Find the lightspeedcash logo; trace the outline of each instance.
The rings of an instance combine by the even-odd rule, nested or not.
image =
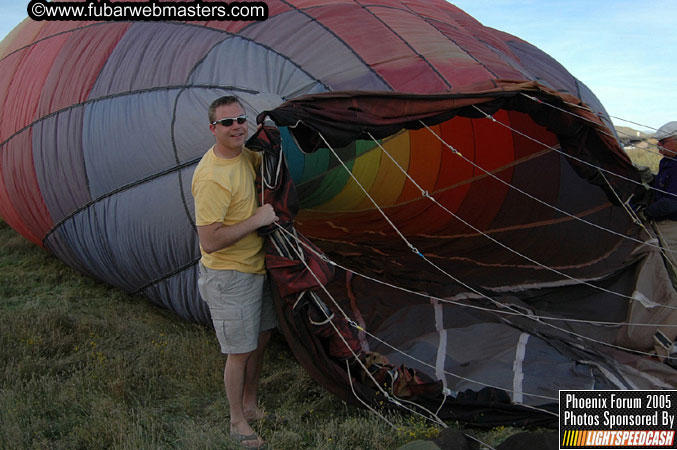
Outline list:
[[[564,432],[560,448],[600,448],[604,447],[625,448],[645,448],[652,447],[673,448],[674,444],[675,430],[639,430],[631,431],[627,430],[617,431],[593,430],[569,430]]]
[[[643,449],[650,448],[672,449],[677,448],[675,441],[677,406],[677,391],[671,390],[661,391],[560,391],[560,449],[591,448]]]

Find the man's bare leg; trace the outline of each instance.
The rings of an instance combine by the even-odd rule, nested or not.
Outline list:
[[[269,341],[272,334],[271,330],[266,330],[259,334],[257,349],[252,354],[247,363],[243,395],[243,412],[246,419],[250,421],[263,418],[263,411],[258,409],[257,399],[258,383],[260,376],[265,348]]]
[[[254,431],[249,424],[244,415],[243,402],[244,389],[246,381],[246,371],[248,363],[254,352],[239,354],[229,354],[227,358],[224,370],[224,381],[226,392],[230,407],[230,432],[242,435],[253,435]],[[257,447],[264,443],[260,438],[254,440],[241,442],[245,446]]]

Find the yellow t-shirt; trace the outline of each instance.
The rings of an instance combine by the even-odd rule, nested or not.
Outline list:
[[[259,205],[255,188],[256,168],[260,165],[261,155],[246,148],[237,157],[230,159],[221,158],[216,155],[213,146],[202,158],[195,170],[192,181],[192,193],[194,198],[196,226],[204,226],[219,222],[227,226],[236,224],[252,216]],[[208,268],[219,270],[235,270],[247,273],[265,273],[264,255],[262,250],[263,240],[256,232],[252,232],[229,247],[207,254],[200,245],[202,262]]]

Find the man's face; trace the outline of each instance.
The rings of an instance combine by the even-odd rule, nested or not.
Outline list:
[[[661,147],[659,151],[662,155],[674,158],[677,154],[677,136],[672,136],[659,141],[658,145]]]
[[[247,137],[248,130],[246,122],[238,125],[237,121],[233,121],[233,125],[225,126],[219,123],[215,125],[210,124],[210,130],[215,137],[217,142],[227,150],[234,152],[239,152],[243,147]],[[233,103],[226,105],[221,105],[215,109],[214,120],[219,120],[225,118],[235,118],[246,113],[238,103]]]

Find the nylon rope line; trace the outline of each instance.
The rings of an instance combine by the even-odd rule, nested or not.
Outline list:
[[[437,416],[442,409],[446,401],[449,396],[450,391],[447,389],[443,389],[442,394],[443,394],[443,398],[440,404],[435,413]]]
[[[504,127],[511,131],[520,135],[544,147],[552,150],[566,157],[596,169],[607,173],[631,183],[637,185],[647,188],[647,186],[642,183],[606,169],[567,153],[562,150],[542,142],[518,130],[514,129],[508,125],[500,121],[491,115],[483,111],[475,105],[471,106],[485,116],[485,118]],[[673,197],[677,197],[677,194],[672,193],[650,186],[649,189],[657,191]]]
[[[267,184],[265,180],[264,163],[265,161],[263,153],[261,156],[262,156],[260,164],[261,168],[261,199],[260,206],[264,206],[265,202],[265,185]]]
[[[422,196],[428,198],[450,215],[475,231],[479,233],[498,245],[519,256],[545,269],[575,281],[592,287],[596,289],[603,289],[585,281],[572,277],[556,269],[543,264],[521,253],[506,245],[489,235],[478,229],[457,215],[441,204],[418,184],[374,137],[369,132],[369,135],[380,148],[402,172],[421,192]],[[475,165],[457,150],[448,144],[435,132],[422,122],[425,127],[456,154],[460,156],[465,160]],[[662,251],[664,250],[660,245],[656,246],[644,241],[636,241],[657,247]],[[616,295],[623,295],[611,291],[607,291]],[[484,168],[479,168],[484,171]],[[632,299],[634,297],[627,297]]]
[[[435,366],[412,355],[404,351],[366,330],[364,331],[373,339],[396,352],[410,359],[434,370]],[[444,373],[457,379],[482,386],[497,389],[515,394],[515,390],[490,384],[474,379],[465,377],[456,373],[450,372],[445,369]],[[549,400],[558,401],[558,397],[554,397],[538,394],[533,394],[525,392],[521,392],[522,396],[529,396]]]
[[[527,94],[524,92],[520,92],[521,95],[539,104],[545,105],[551,108],[567,114],[582,120],[599,127],[599,123],[568,110],[557,106],[531,95]],[[583,109],[594,114],[599,118],[599,115],[589,108],[579,105],[570,102],[564,101],[565,104],[576,107],[580,109]],[[617,138],[614,135],[604,130],[598,130],[603,134],[610,137]],[[633,136],[620,130],[616,130],[629,137]]]
[[[347,167],[325,138],[322,133],[318,132],[318,134],[326,144],[328,148],[334,155],[355,182],[375,206],[380,213],[409,246],[415,253],[436,269],[454,281],[495,304],[500,308],[505,308],[511,310],[516,311],[513,306],[501,303],[482,293],[457,279],[453,276],[431,261],[426,257],[412,245],[381,209],[355,176]],[[652,354],[645,352],[641,352],[597,340],[563,329],[551,324],[539,321],[537,317],[531,316],[524,316],[527,318],[535,321],[564,333],[605,346],[646,355],[653,356]],[[668,309],[677,309],[677,308],[660,305]],[[632,297],[624,296],[625,297],[634,300]],[[622,296],[624,295],[616,293],[616,295]],[[345,317],[345,312],[342,312]],[[608,292],[613,293],[613,291]]]
[[[642,220],[628,205],[630,198],[624,203],[613,186],[608,180],[602,171],[598,169],[598,171],[621,205],[631,218],[633,222],[645,230],[649,236],[656,239],[660,245],[658,247],[662,255],[663,255],[673,268],[677,270],[677,266],[674,258],[670,257],[666,254],[666,251],[671,252],[671,249],[666,248],[666,241],[656,238]],[[544,104],[558,110],[590,122],[588,119],[571,112],[563,109],[534,97],[528,95],[522,92],[521,94],[530,99],[540,104]],[[676,158],[666,155],[662,155],[663,157],[674,161]],[[605,131],[601,130],[602,133],[611,137],[616,137]],[[647,149],[647,152],[661,155],[661,153],[652,152]],[[657,145],[658,148],[662,149],[662,146]],[[636,124],[643,126],[647,127],[646,125]],[[624,120],[617,117],[617,119]],[[627,133],[623,133],[629,136]],[[633,123],[635,122],[627,121]]]
[[[488,444],[482,441],[478,438],[472,435],[465,433],[463,434],[470,439],[475,441],[479,443],[484,446],[486,447],[481,449],[479,450],[496,450],[495,448]]]
[[[365,373],[387,400],[394,404],[426,419],[446,427],[446,424],[437,416],[433,412],[422,406],[413,402],[407,401],[406,402],[413,405],[431,415],[426,416],[417,411],[415,411],[400,402],[395,395],[391,396],[388,392],[383,389],[368,369],[360,359],[354,352],[344,337],[333,322],[329,320],[330,324],[343,343],[353,356]],[[345,312],[320,280],[301,255],[294,248],[294,251],[306,268],[311,274],[321,288],[334,304],[346,320],[350,325],[359,327]],[[279,229],[283,229],[279,224],[275,224]],[[286,239],[282,234],[282,237]]]
[[[363,370],[386,399],[398,406],[442,426],[446,428],[447,426],[438,416],[420,405],[410,402],[406,402],[414,405],[424,411],[428,412],[431,416],[429,417],[411,409],[395,399],[392,399],[388,392],[383,389],[360,359],[354,352],[344,337],[339,331],[326,312],[322,310],[331,326]],[[302,262],[325,292],[350,324],[351,322],[345,312],[335,300],[306,262],[303,256],[301,247],[295,248],[284,235],[279,234],[278,238],[283,237]],[[380,414],[376,413],[378,417],[384,420],[392,426],[392,424]],[[363,401],[358,397],[353,388],[353,392],[358,401]],[[275,223],[278,228],[285,231],[279,224]],[[262,191],[265,189],[262,179]],[[301,242],[296,235],[294,236],[297,241]],[[351,389],[352,387],[352,379],[351,381]]]
[[[369,276],[344,266],[330,259],[325,255],[318,252],[304,242],[296,238],[299,244],[305,247],[319,258],[332,265],[370,281],[404,292],[428,299],[434,299],[446,303],[466,308],[509,316],[527,316],[523,313],[519,312],[513,312],[496,309],[487,308],[480,306],[464,303],[454,300],[437,297],[436,296],[416,291],[392,284]],[[543,320],[550,320],[563,322],[580,323],[584,323],[592,325],[613,326],[620,326],[627,325],[651,327],[656,327],[677,328],[677,324],[634,323],[632,322],[610,322],[547,316],[543,316],[531,314]],[[295,237],[282,227],[281,230],[293,237]]]
[[[598,171],[625,210],[635,223],[644,229],[651,238],[656,238],[635,212],[631,210],[627,204],[630,200],[623,202],[611,183],[608,180],[602,171],[598,169]],[[573,116],[592,123],[598,125],[588,119],[537,98],[521,92],[522,95],[535,102],[546,105],[557,110],[564,112]],[[657,238],[660,245],[658,247],[663,255],[677,271],[677,266],[673,258],[668,256],[665,251],[671,252],[671,249],[665,247],[666,241]],[[623,121],[628,122],[658,131],[651,127],[614,116],[609,116]],[[676,158],[651,151],[647,149],[648,152],[660,155],[671,160],[675,160]],[[603,130],[599,130],[604,134],[611,137],[616,137]],[[657,145],[658,149],[663,149],[661,145]],[[622,133],[628,136],[631,136],[627,133]],[[579,105],[571,104],[575,106]]]
[[[354,352],[344,337],[337,328],[329,316],[325,313],[327,320],[343,343],[353,356],[363,370],[386,399],[397,406],[442,426],[446,428],[447,426],[436,414],[419,404],[399,398],[393,394],[389,394],[377,381],[368,369],[360,359]],[[318,278],[302,256],[294,249],[303,264],[313,276],[325,293],[339,310],[346,320],[352,327],[354,322],[347,315],[341,307]],[[406,403],[412,405],[429,414],[429,417],[411,408],[401,403]],[[316,294],[311,291],[311,296]]]
[[[427,412],[431,416],[426,416],[402,404],[396,397],[393,399],[380,385],[375,379],[364,364],[354,352],[336,326],[330,319],[334,316],[329,317],[324,309],[323,312],[331,326],[355,359],[374,384],[390,402],[400,407],[431,421],[446,427],[446,424],[435,414],[424,407],[413,402],[406,401],[406,403],[414,405],[422,410]],[[300,260],[313,276],[318,283],[350,324],[352,322],[344,311],[331,295],[306,262],[300,246],[296,248],[286,237],[276,232],[278,239],[282,236],[289,246],[297,255]],[[297,236],[293,236],[298,243],[302,243]],[[281,230],[286,231],[278,224],[274,224]],[[316,294],[311,292],[312,296]],[[360,401],[362,400],[356,396]]]
[[[508,125],[498,120],[491,115],[483,111],[475,105],[471,105],[488,119],[538,144],[555,151],[566,157],[587,165],[598,170],[606,172],[612,175],[634,184],[669,195],[677,198],[677,194],[668,192],[652,186],[648,186],[641,182],[636,181],[594,164],[567,153],[555,147],[550,146],[518,130],[514,129]]]
[[[572,335],[580,339],[627,352],[653,357],[655,354],[641,351],[608,343],[558,327],[554,325],[534,319],[543,317],[536,315],[530,315],[522,313],[515,313],[511,314],[506,312],[468,305],[431,296],[425,294],[421,294],[402,288],[368,277],[357,272],[352,272],[357,275],[384,285],[429,298],[433,298],[463,307],[468,307],[487,311],[500,314],[519,316],[536,321],[563,333]],[[328,294],[337,307],[349,324],[359,330],[364,332],[375,340],[391,348],[401,354],[434,370],[436,367],[411,355],[379,338],[360,326],[350,319],[332,296]],[[449,372],[445,370],[444,373],[470,382],[511,392],[510,390],[490,385],[474,380],[465,378],[459,375]],[[309,249],[325,261],[345,270],[349,270],[319,254],[304,243],[299,241],[303,245]],[[652,324],[648,326],[671,328],[677,326],[673,324],[660,325]],[[523,393],[526,395],[551,399],[550,397],[546,397],[535,394]],[[563,321],[568,320],[558,318],[548,318],[548,320]],[[591,321],[575,320],[568,321],[587,322]],[[625,325],[630,323],[616,323],[616,325]],[[283,231],[289,234],[285,229],[277,225]],[[582,351],[587,349],[581,347]]]
[[[377,341],[408,358],[434,370],[435,366],[417,358],[381,339],[364,328],[360,326],[347,316],[345,312],[324,286],[320,285],[328,296],[339,310],[350,325],[368,335],[373,339]],[[546,323],[544,324],[568,334],[603,345],[626,351],[637,353],[649,356],[656,356],[650,353],[643,352],[610,344],[559,328]],[[509,392],[513,392],[511,390],[487,384],[476,380],[470,379],[448,371],[444,370],[444,373],[459,379],[484,386],[498,389]],[[523,392],[524,395],[558,401],[558,398],[550,397]],[[558,416],[550,411],[528,405],[522,404],[522,406],[527,407],[550,414]],[[319,281],[305,261],[304,264],[319,283]],[[277,225],[279,229],[288,234],[291,234],[279,225]],[[299,242],[303,245],[309,248],[304,242]],[[312,247],[310,250],[317,254]],[[581,350],[586,350],[582,346]],[[540,335],[539,338],[543,339]],[[344,339],[344,343],[347,344]]]
[[[644,124],[639,123],[629,120],[625,119],[615,116],[610,115],[609,117],[624,121],[625,122],[632,123],[632,124],[640,126],[651,129],[655,131],[658,131],[658,129]]]
[[[672,258],[672,250],[670,249],[666,240],[659,237],[652,232],[632,209],[624,202],[623,203],[613,186],[608,180],[604,173],[600,171],[600,174],[623,207],[623,208],[632,220],[639,226],[652,238],[659,242],[659,251],[668,263],[677,271],[677,266],[673,256]]]
[[[523,316],[529,319],[534,320],[547,326],[568,334],[606,346],[622,350],[643,354],[649,356],[653,356],[651,353],[638,351],[628,348],[611,344],[581,335],[572,331],[566,330],[549,323],[540,321],[537,316],[528,315]],[[443,143],[456,154],[467,160],[464,156],[439,136],[422,121],[420,121],[425,127]],[[594,287],[604,292],[631,300],[635,301],[634,297],[622,294],[603,288],[592,285]],[[514,308],[496,301],[485,295],[471,289],[499,306],[510,309],[514,311]],[[351,172],[351,176],[380,211],[379,207],[359,183]],[[662,308],[677,310],[677,308],[651,301]],[[321,133],[318,133],[329,147],[340,162],[340,160]],[[436,268],[446,274],[447,273],[423,256],[424,259]],[[450,279],[456,280],[453,276],[449,275]],[[383,212],[380,213],[385,216]],[[347,166],[343,165],[347,169]]]
[[[466,162],[489,176],[497,181],[535,201],[568,217],[622,238],[638,243],[659,248],[660,246],[647,241],[643,241],[623,234],[594,223],[561,209],[554,205],[552,205],[505,181],[490,171],[485,169],[466,157],[459,151],[445,141],[427,125],[421,121],[421,122],[438,140],[455,154],[460,157]]]
[[[427,362],[413,356],[385,341],[381,339],[356,323],[348,316],[335,299],[322,283],[305,261],[304,264],[319,284],[319,285],[337,308],[343,316],[346,321],[353,327],[364,332],[375,340],[390,348],[408,358],[434,370],[436,368]],[[510,392],[511,390],[472,379],[444,370],[445,374],[452,376],[458,379],[483,386]],[[559,398],[527,393],[525,391],[524,395],[551,400],[557,400]],[[348,345],[344,338],[340,336],[346,345]],[[286,232],[279,224],[278,228]],[[385,395],[389,395],[386,391]]]
[[[436,370],[434,366],[411,355],[405,352],[385,341],[361,327],[348,317],[345,312],[326,289],[324,290],[337,307],[349,324],[359,330],[364,332],[375,340],[405,356],[430,368]],[[611,344],[598,340],[543,322],[543,324],[561,332],[602,345],[629,352],[654,357],[654,354]],[[444,373],[466,381],[511,392],[510,390],[480,382],[476,380],[468,379],[445,370]],[[321,255],[301,241],[300,243],[309,249],[324,260],[333,263]],[[523,393],[526,395],[556,400],[558,399],[535,394]],[[534,320],[532,316],[521,314],[516,314],[530,319]],[[277,225],[283,232],[290,234],[285,229]],[[357,275],[369,278],[356,272],[352,272]],[[488,310],[493,312],[504,313],[500,311]],[[672,327],[676,325],[665,325],[665,327]],[[387,283],[381,282],[381,284],[392,286]],[[460,303],[459,306],[467,306]],[[342,268],[341,265],[333,264]],[[431,296],[423,295],[429,298]],[[552,320],[561,320],[556,318]],[[379,282],[377,279],[373,281]],[[624,326],[624,323],[619,324]]]
[[[661,150],[668,150],[662,146],[657,143],[653,144],[649,142],[649,138],[642,138],[641,141],[647,144],[646,148],[635,146],[631,147],[644,153],[653,155],[662,158],[669,160],[677,160],[677,158],[661,153]],[[632,135],[624,132],[620,130],[617,130],[618,133],[624,135],[624,137],[632,137]],[[602,133],[614,138],[616,137],[608,133],[601,131]],[[621,143],[626,154],[630,157],[624,145]],[[642,167],[637,165],[633,162],[636,167]]]
[[[333,296],[329,292],[305,261],[303,261],[304,264],[319,284],[325,293],[331,300],[349,324],[355,328],[364,332],[375,340],[418,363],[435,370],[435,366],[427,362],[413,356],[374,335],[368,330],[355,323],[344,311]],[[512,392],[511,390],[472,379],[444,370],[445,374],[452,376],[458,379],[483,386],[502,390]],[[526,395],[549,400],[558,400],[558,398],[528,393],[522,394]],[[278,228],[286,232],[279,224]],[[347,342],[344,343],[348,346]]]
[[[551,104],[535,97],[529,95],[523,92],[520,93],[520,94],[533,101],[550,107],[596,125],[598,124],[586,118],[572,112]],[[631,214],[628,210],[630,216],[636,224],[645,229],[649,235],[653,237],[652,233],[648,229],[637,215],[633,211]],[[602,171],[598,169],[599,173],[604,177],[607,184],[612,190],[619,201],[627,211],[627,204],[630,200],[629,198],[627,202],[623,202],[615,191],[611,183],[607,180]],[[659,155],[670,160],[677,160],[675,157],[661,154],[662,153],[646,149],[648,153]],[[653,189],[658,191],[662,191],[648,184],[641,183],[643,184],[641,185],[650,190]],[[628,122],[656,130],[657,129],[616,117],[610,116]],[[659,240],[659,245],[657,246],[664,255],[665,248],[663,247],[663,243]],[[609,133],[601,129],[600,132],[615,139],[617,138]],[[566,103],[578,107],[582,107],[573,103],[565,102]],[[660,149],[665,149],[661,145],[655,145]],[[676,265],[671,261],[672,266]],[[587,108],[582,108],[587,110],[592,111]],[[544,143],[540,143],[541,145],[545,145]]]
[[[677,271],[677,267],[673,250],[670,248],[662,232],[660,227],[656,224],[655,228],[658,236],[661,241],[665,243],[668,254],[666,252],[665,256],[666,260],[667,258],[671,265],[675,270],[676,273]]]
[[[330,322],[335,331],[359,363],[364,370],[387,399],[393,403],[428,420],[441,424],[446,428],[446,424],[438,417],[436,413],[433,413],[426,408],[413,402],[401,399],[393,394],[394,399],[385,391],[381,388],[368,370],[350,348],[344,337],[340,333],[334,324]],[[408,354],[373,335],[369,332],[358,325],[348,316],[335,299],[317,277],[304,260],[304,264],[330,299],[342,314],[348,323],[355,328],[364,332],[376,340],[391,348],[407,357],[424,365],[431,367],[433,366]],[[510,392],[510,390],[473,380],[445,371],[446,374],[483,386]],[[398,403],[405,402],[414,405],[432,415],[436,420],[431,419]],[[523,393],[525,395],[558,401],[558,398],[544,396],[535,394]],[[557,415],[547,410],[543,410],[539,408],[521,404],[523,406],[557,416]],[[286,232],[281,226],[277,225],[277,227]]]
[[[658,241],[660,245],[659,246],[660,252],[673,268],[677,271],[677,265],[675,264],[674,257],[668,255],[668,251],[672,256],[672,250],[668,246],[666,240],[660,239],[652,234],[652,233],[649,229],[631,208],[623,202],[618,194],[603,172],[599,171],[600,174],[609,187],[623,207],[626,212],[637,225],[644,229],[647,234]]]
[[[579,115],[575,113],[559,107],[541,99],[527,94],[521,91],[520,94],[537,103],[545,105],[585,121],[599,127],[599,123],[593,121],[585,117]],[[562,100],[564,103],[578,109],[582,109],[591,113],[601,119],[599,113],[585,106]],[[618,117],[609,115],[609,118],[613,118],[617,119],[657,131],[655,128]],[[601,133],[615,139],[617,137],[605,130],[597,130]],[[628,137],[632,137],[634,136],[621,130],[615,130],[618,132]]]
[[[542,100],[536,97],[531,96],[521,91],[520,94],[533,101],[539,104],[542,104],[580,119],[598,126],[599,124],[587,118]],[[640,124],[624,119],[613,116],[608,116],[627,122],[633,123],[637,125],[657,131],[655,128]],[[598,130],[603,134],[616,139],[616,136],[604,130]],[[660,153],[647,148],[648,149],[643,149],[645,152],[660,155]],[[622,131],[623,130],[615,130],[627,137],[633,137],[632,135]],[[564,103],[581,108],[583,107],[569,102]],[[595,112],[587,108],[583,108],[593,113]],[[677,158],[666,156],[669,159],[677,159]],[[656,145],[659,149],[663,146]],[[647,142],[646,138],[641,141]]]
[[[502,308],[514,309],[510,306],[504,305],[479,291],[466,283],[463,282],[447,272],[429,259],[414,246],[402,233],[380,207],[344,163],[321,133],[318,132],[318,134],[326,144],[328,148],[337,159],[352,179],[360,188],[365,195],[372,203],[382,216],[412,251],[414,253],[425,261],[441,273],[472,292],[485,298],[491,302]]]
[[[391,220],[381,209],[376,203],[370,195],[359,182],[356,178],[337,154],[333,148],[331,147],[322,134],[318,132],[319,135],[332,153],[357,185],[358,185],[369,199],[376,207],[383,217],[393,229],[401,238],[408,246],[412,251],[420,256],[421,254],[406,238],[401,232],[394,224]]]
[[[396,430],[398,429],[396,426],[362,399],[357,393],[354,388],[350,366],[349,362],[346,359],[345,363],[346,365],[346,371],[348,375],[348,381],[352,392],[354,397],[361,403],[371,412],[384,421],[392,428]]]
[[[596,125],[599,126],[599,124],[587,118],[539,99],[540,98],[533,97],[523,92],[519,92],[524,96],[540,104],[545,105]],[[649,144],[654,146],[659,150],[657,151],[650,148],[640,149],[646,153],[648,153],[666,158],[673,161],[677,161],[677,157],[661,153],[661,150],[665,150],[674,155],[672,151],[658,144]],[[659,130],[656,128],[619,117],[613,116],[609,116],[609,118],[617,119],[657,131]],[[600,115],[589,109],[573,103],[565,102],[568,105],[587,110],[599,116]],[[617,139],[614,135],[603,130],[597,130],[601,133],[612,138]],[[617,130],[615,131],[629,137],[633,137],[632,135],[621,130]],[[648,143],[649,139],[642,139],[642,141]],[[652,185],[647,187],[652,190]]]
[[[598,170],[598,172],[610,189],[619,203],[630,218],[635,224],[641,227],[646,231],[646,228],[643,224],[641,220],[630,208],[626,203],[631,199],[629,199],[625,202],[623,201],[618,193],[614,188],[607,178],[603,171]]]
[[[346,360],[346,369],[351,390],[355,398],[356,398],[366,407],[373,413],[390,425],[394,429],[399,431],[399,428],[397,427],[389,421],[384,416],[379,413],[359,397],[355,390],[353,385],[351,372],[349,363]],[[483,445],[486,449],[491,450],[497,450],[490,445],[471,435],[464,432],[463,434],[467,437]],[[442,421],[443,428],[448,428],[447,424]],[[446,394],[440,407],[444,404],[444,400],[446,400]],[[439,413],[440,409],[439,408],[435,414]]]
[[[643,152],[646,153],[664,158],[671,160],[677,160],[677,158],[671,156],[663,155],[660,151],[660,150],[665,148],[657,144],[654,146],[658,149],[656,150],[652,150],[654,149],[648,147],[646,148],[636,147],[632,147],[638,149]],[[648,142],[648,140],[642,140],[642,142],[646,143],[649,145],[653,145]],[[633,165],[637,167],[641,167],[642,166],[637,166],[633,161]],[[649,184],[645,185],[649,187]],[[627,150],[626,153],[627,155]]]
[[[520,94],[529,99],[539,104],[543,104],[551,107],[555,109],[578,118],[587,122],[594,125],[598,126],[599,124],[587,118],[546,102],[536,97],[527,94],[521,91]],[[565,101],[563,102],[567,104],[590,112],[594,114],[594,112],[589,108],[569,102]],[[611,137],[613,135],[607,134]]]
[[[495,238],[479,229],[454,213],[438,201],[419,185],[402,167],[376,139],[369,133],[370,136],[382,150],[394,163],[402,172],[420,191],[423,196],[429,199],[448,214],[484,237],[512,253],[544,269],[566,278],[577,283],[585,285],[604,292],[630,299],[634,299],[633,297],[618,293],[595,285],[587,281],[576,278],[556,269],[546,265],[524,254],[501,242]],[[447,145],[456,154],[467,160],[459,151],[447,144]],[[424,124],[428,130],[434,134],[439,139],[446,144],[434,131]],[[643,244],[645,241],[638,241]]]
[[[406,357],[411,359],[434,370],[435,369],[434,365],[421,360],[411,355],[365,330],[366,333],[373,339],[399,353]],[[445,370],[444,373],[458,379],[483,386],[497,389],[516,394],[515,390],[488,384],[483,382],[465,377]],[[556,397],[552,397],[538,394],[533,394],[523,391],[519,393],[523,396],[527,396],[545,399],[548,400],[553,400],[558,403],[560,398]],[[550,411],[536,407],[531,406],[520,403],[520,405],[525,406],[559,417],[559,415]]]
[[[491,176],[495,179],[500,181],[508,186],[512,187],[512,185],[500,179],[500,178],[468,159],[459,151],[445,141],[427,125],[421,121],[424,126],[448,148],[455,154],[459,156],[465,161],[483,171]],[[619,293],[575,278],[547,266],[543,267],[547,269],[551,270],[571,280],[579,282],[596,289],[619,297],[631,300],[636,300],[634,297]],[[500,242],[487,234],[475,228],[475,230],[496,243],[509,250],[511,249]],[[643,241],[628,237],[626,238],[645,245],[660,248],[660,245],[653,244],[649,241]],[[613,233],[619,236],[627,237],[621,234],[581,219],[583,221],[599,228]],[[651,301],[664,308],[677,310],[677,307],[666,305],[661,305],[660,303]],[[472,228],[472,226],[459,217],[450,212],[448,209],[440,205],[444,209]],[[515,253],[529,260],[535,264],[541,264],[517,252]],[[548,206],[560,212],[560,209],[541,201],[541,202]],[[514,188],[524,193],[525,192],[516,187]],[[530,197],[537,199],[526,193],[524,194]],[[428,193],[427,198],[431,198]],[[564,214],[569,214],[563,211]]]
[[[542,319],[541,316],[516,312],[512,314],[502,311],[487,309],[484,310],[496,313],[523,317],[529,319],[536,321],[561,332],[598,344],[632,353],[641,354],[648,356],[656,356],[651,353],[607,343],[596,339],[567,330],[537,319]],[[342,309],[341,311],[344,316],[350,321],[351,325],[359,330],[363,331],[371,337],[378,341],[411,358],[416,361],[426,365],[434,369],[435,367],[417,359],[383,341],[358,325],[353,323]],[[674,327],[677,325],[671,324],[662,325],[658,324],[652,324],[648,326],[659,327]],[[456,304],[463,307],[472,307],[469,305],[451,302],[447,300],[441,299],[440,300]],[[565,319],[555,318],[548,318],[548,320],[561,321],[566,321]],[[509,307],[495,301],[487,297],[492,302],[504,307]],[[460,376],[445,371],[447,374],[458,377]],[[624,325],[627,323],[617,323],[617,325]],[[352,272],[360,276],[364,276],[356,272]],[[578,320],[578,322],[590,322],[588,321]],[[483,309],[480,307],[475,307],[475,309]],[[381,284],[388,285],[387,283],[381,282]],[[496,387],[494,386],[486,385],[489,387]],[[424,295],[429,298],[432,296]],[[527,395],[536,395],[534,394],[524,394]],[[373,281],[379,282],[377,279]]]
[[[372,380],[379,390],[382,390],[381,386],[374,378],[351,348],[345,339],[336,327],[326,312],[322,309],[325,316],[335,332],[340,338],[353,357],[360,365],[365,372]],[[355,397],[371,411],[395,429],[393,424],[363,401],[356,393],[352,384],[352,378],[350,374],[348,361],[346,359],[346,364],[348,369],[349,379],[351,389]],[[283,238],[289,244],[291,249],[296,253],[301,261],[308,269],[319,284],[324,287],[315,274],[310,268],[301,254],[299,254],[300,246],[297,250],[286,237],[278,233],[277,239]],[[265,183],[264,159],[262,154],[261,169],[262,182],[261,195],[263,204],[266,182]],[[272,240],[280,255],[284,255],[284,253],[276,243],[274,239],[270,239]],[[274,223],[279,229],[284,230],[279,224]],[[388,393],[383,391],[385,397],[389,398]],[[446,426],[436,415],[435,418]],[[301,241],[295,236],[296,240]],[[279,176],[279,172],[276,174]],[[345,313],[341,311],[344,315]]]
[[[399,286],[371,277],[342,265],[328,258],[297,238],[295,238],[299,244],[303,246],[324,261],[334,266],[363,278],[388,287],[428,299],[432,299],[457,306],[481,311],[509,316],[529,316],[521,312],[514,312],[497,309],[493,309],[471,304],[464,303],[450,299],[446,299],[423,293]],[[542,320],[546,320],[606,326],[621,326],[628,325],[637,326],[656,327],[677,328],[677,324],[663,324],[623,322],[595,321],[583,319],[568,318],[531,314]],[[291,237],[295,237],[283,228],[280,229]]]

